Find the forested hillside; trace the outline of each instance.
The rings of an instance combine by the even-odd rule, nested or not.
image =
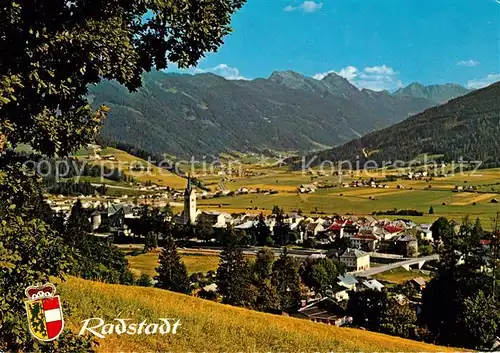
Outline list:
[[[428,110],[391,127],[372,133],[331,150],[322,151],[315,163],[325,160],[337,161],[342,160],[348,160],[355,161],[358,155],[362,161],[370,159],[378,162],[400,160],[409,161],[419,155],[425,153],[435,155],[444,155],[443,160],[457,160],[461,157],[465,160],[478,160],[483,162],[483,166],[498,166],[500,162],[499,152],[500,148],[500,83],[496,83],[488,87],[453,100],[445,104]]]
[[[341,144],[352,139],[402,120],[412,113],[416,113],[437,104],[433,101],[410,97],[395,97],[386,92],[360,91],[346,80],[334,74],[329,75],[320,81],[291,72],[276,72],[268,79],[258,79],[251,81],[230,81],[212,74],[189,75],[167,74],[159,71],[143,75],[143,87],[133,94],[115,82],[105,82],[90,88],[90,99],[94,106],[105,104],[111,108],[101,133],[106,138],[131,144],[148,151],[161,153],[166,152],[179,156],[203,156],[231,150],[248,151],[269,150],[303,150],[322,149]]]

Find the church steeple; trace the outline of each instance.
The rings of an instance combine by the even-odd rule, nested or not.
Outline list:
[[[187,186],[185,190],[185,195],[187,195],[191,193],[192,189],[191,181],[191,177],[189,173],[188,175],[187,182]]]
[[[194,224],[196,219],[197,212],[196,203],[196,193],[193,187],[192,188],[192,183],[190,174],[188,174],[186,190],[184,196],[184,220],[186,224]]]

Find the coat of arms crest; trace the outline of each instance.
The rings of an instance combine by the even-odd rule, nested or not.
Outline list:
[[[48,283],[43,285],[33,286],[28,287],[25,291],[25,293],[28,299],[25,303],[28,319],[30,333],[39,340],[44,341],[51,341],[57,338],[62,333],[64,325],[63,313],[59,296],[55,296],[56,289],[53,284]]]

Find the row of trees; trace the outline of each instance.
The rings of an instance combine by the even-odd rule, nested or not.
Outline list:
[[[69,196],[90,195],[92,196],[97,195],[106,195],[107,191],[107,188],[104,184],[98,187],[93,186],[90,182],[78,182],[68,181],[66,182],[61,182],[55,183],[51,186],[48,187],[48,192],[52,194]]]
[[[85,161],[80,160],[71,157],[67,158],[43,158],[43,159],[36,155],[30,155],[25,157],[28,161],[34,161],[37,163],[32,167],[36,167],[37,173],[44,176],[44,182],[49,187],[60,181],[61,178],[90,177],[99,178],[103,178],[114,181],[121,182],[134,182],[133,178],[127,175],[118,169],[109,167],[105,165],[90,164]]]
[[[288,254],[286,246],[277,260],[271,250],[264,248],[258,252],[255,261],[251,261],[243,255],[242,240],[241,235],[230,229],[225,234],[224,248],[220,256],[220,263],[217,271],[216,280],[218,288],[218,293],[222,298],[223,303],[268,312],[276,312],[287,311],[295,309],[299,303],[303,292],[307,286],[320,294],[336,285],[338,275],[345,273],[345,268],[342,264],[326,258],[308,260],[304,262],[300,262]],[[161,253],[156,278],[158,287],[184,293],[191,293],[191,288],[186,269],[176,249],[175,240],[169,236]]]
[[[140,221],[132,230],[135,234],[140,235],[146,238],[146,250],[148,250],[156,244],[162,244],[158,239],[169,235],[185,244],[194,238],[208,242],[214,242],[223,246],[227,239],[227,230],[220,228],[214,229],[209,221],[201,217],[196,224],[177,224],[170,221],[173,215],[171,208],[168,205],[162,208],[152,207],[145,205],[141,208],[139,216]],[[255,225],[246,230],[236,230],[242,245],[246,245],[253,246],[257,245],[264,246],[284,246],[295,243],[298,236],[297,232],[291,230],[289,225],[284,222],[284,215],[283,210],[276,206],[272,209],[276,212],[276,224],[271,230],[263,214],[260,214]]]

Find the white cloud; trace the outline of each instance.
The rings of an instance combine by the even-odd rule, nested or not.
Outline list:
[[[458,66],[471,67],[475,67],[479,65],[480,63],[481,62],[471,59],[469,60],[458,61],[456,64]]]
[[[314,75],[313,74],[313,78],[317,80],[321,80],[329,74],[332,73],[337,73],[336,71],[332,70],[331,70],[327,72],[318,73]]]
[[[356,67],[352,66],[348,66],[344,68],[343,68],[339,71],[332,70],[325,72],[319,73],[314,75],[313,78],[317,80],[321,80],[329,74],[334,73],[345,78],[350,81],[357,77],[358,73],[358,71]]]
[[[485,87],[490,85],[496,82],[500,81],[500,73],[498,74],[490,74],[487,76],[483,78],[476,80],[469,80],[467,86],[468,88],[473,89],[477,89]]]
[[[318,11],[323,7],[323,3],[321,2],[317,2],[309,0],[307,0],[296,6],[289,5],[282,9],[286,12],[291,12],[296,10],[300,10],[306,13],[312,13]]]
[[[345,78],[350,81],[355,79],[356,78],[358,74],[358,70],[356,67],[352,66],[348,66],[342,69],[337,73],[341,76]]]
[[[207,73],[212,73],[225,78],[229,80],[247,80],[249,79],[241,75],[239,70],[226,64],[220,64],[214,67],[205,69],[197,68],[188,69],[187,72],[192,74]]]
[[[348,66],[338,71],[332,70],[314,75],[313,78],[320,80],[327,76],[330,73],[334,73],[347,79],[351,83],[360,89],[364,88],[376,91],[388,90],[392,91],[402,87],[403,85],[397,72],[395,72],[392,68],[385,65],[380,66],[366,67],[361,71],[353,66]]]
[[[367,73],[372,74],[395,75],[395,73],[393,69],[392,68],[385,65],[380,66],[367,67],[363,70]]]

